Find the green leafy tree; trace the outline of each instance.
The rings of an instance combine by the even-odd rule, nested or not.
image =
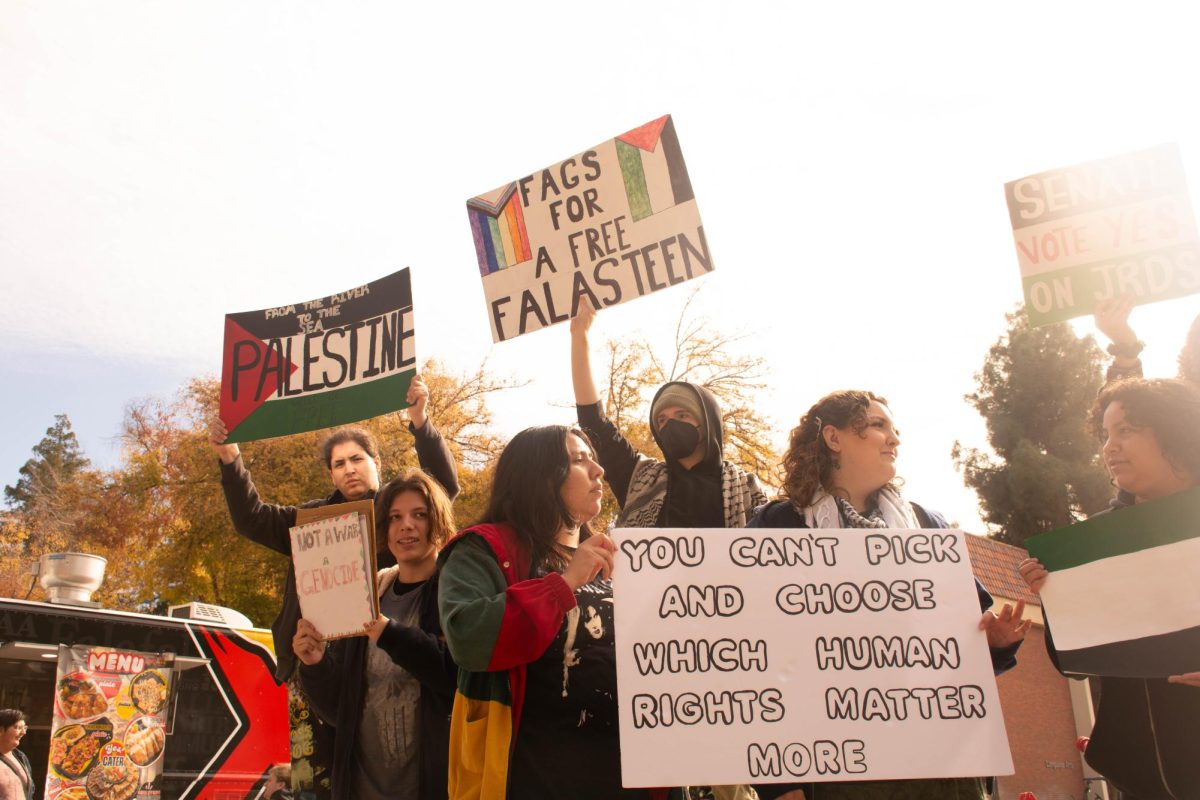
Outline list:
[[[34,457],[30,458],[19,470],[19,478],[15,485],[6,486],[4,492],[8,506],[21,510],[27,509],[41,499],[54,493],[71,482],[77,474],[89,467],[89,461],[83,454],[68,417],[64,414],[59,414],[55,416],[55,424],[46,430],[45,436],[33,449]]]
[[[996,538],[1019,546],[1027,537],[1070,524],[1103,507],[1113,492],[1098,455],[1098,444],[1087,428],[1087,414],[1101,386],[1103,355],[1090,335],[1079,339],[1068,325],[1050,325],[1032,329],[1020,310],[1007,314],[1008,331],[990,348],[981,371],[976,374],[977,390],[964,398],[984,417],[991,452],[967,447],[956,441],[951,454],[967,485],[978,493],[982,515]]]

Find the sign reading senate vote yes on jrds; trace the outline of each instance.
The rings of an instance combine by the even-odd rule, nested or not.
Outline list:
[[[963,777],[1011,774],[1013,770],[985,633],[979,630],[979,602],[962,532],[951,530],[722,530],[620,529],[613,533],[618,549],[614,599],[623,784],[628,787]]]
[[[415,373],[415,329],[409,268],[381,279],[322,298],[261,310],[226,315],[220,415],[230,433],[227,442],[242,442],[302,432],[366,419],[406,407],[407,390]]]
[[[669,114],[563,161],[466,201],[494,341],[498,342],[571,319],[584,297],[597,309],[625,302],[711,272],[713,264],[672,119]]]
[[[1026,313],[1035,327],[1093,313],[1098,302],[1123,294],[1133,295],[1142,304],[1200,292],[1200,247],[1178,146],[1163,146],[1029,176],[1006,184],[1005,189],[1023,283]]]

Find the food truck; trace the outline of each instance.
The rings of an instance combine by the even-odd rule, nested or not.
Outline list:
[[[259,796],[268,770],[275,763],[291,761],[295,744],[290,733],[289,717],[306,716],[293,700],[290,709],[288,686],[276,682],[270,632],[252,628],[245,616],[220,607],[194,603],[171,609],[172,617],[102,609],[88,599],[100,579],[89,589],[80,589],[80,574],[94,569],[94,555],[56,554],[41,558],[41,580],[51,601],[46,602],[0,599],[0,707],[21,709],[27,715],[29,731],[20,747],[30,759],[40,798],[46,796],[52,727],[56,706],[61,714],[65,681],[57,676],[60,648],[82,645],[163,656],[171,665],[161,725],[160,797],[217,800],[250,800]],[[107,800],[127,800],[137,795],[113,790]],[[74,742],[56,744],[60,755]],[[87,765],[71,763],[74,771]],[[85,752],[76,761],[93,757]]]

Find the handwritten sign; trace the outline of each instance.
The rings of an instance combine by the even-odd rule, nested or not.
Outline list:
[[[293,561],[302,616],[316,627],[327,640],[363,634],[365,624],[376,619],[379,613],[375,575],[374,538],[369,517],[363,514],[350,512],[298,525],[290,529]]]
[[[230,433],[227,442],[241,442],[290,434],[359,421],[403,408],[408,388],[415,373],[415,329],[409,269],[405,269],[384,278],[337,294],[300,303],[226,315],[220,415]]]
[[[669,114],[545,169],[468,200],[467,207],[494,341],[498,342],[571,319],[584,297],[597,309],[625,302],[711,272],[713,264],[673,122]]]
[[[979,605],[962,532],[950,530],[683,530],[619,529],[613,534],[619,548],[614,598],[623,783],[626,787],[958,777],[1010,774],[1013,769],[984,632],[978,631]]]
[[[1200,292],[1200,246],[1178,146],[1163,146],[1021,178],[1005,185],[1005,190],[1023,282],[1026,311],[1032,324],[1037,326],[1093,313],[1097,302],[1130,293],[1142,304]]]

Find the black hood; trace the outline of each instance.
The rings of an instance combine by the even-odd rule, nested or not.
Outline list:
[[[676,386],[685,388],[695,394],[704,416],[702,434],[707,436],[704,456],[698,467],[718,468],[723,458],[723,432],[722,417],[717,399],[707,388],[686,382],[677,381],[664,384],[656,393],[650,405],[650,428],[656,444],[662,452],[663,448],[653,417],[653,409],[661,394],[669,387]],[[664,459],[670,464],[678,466],[677,462],[667,458],[664,451]]]

